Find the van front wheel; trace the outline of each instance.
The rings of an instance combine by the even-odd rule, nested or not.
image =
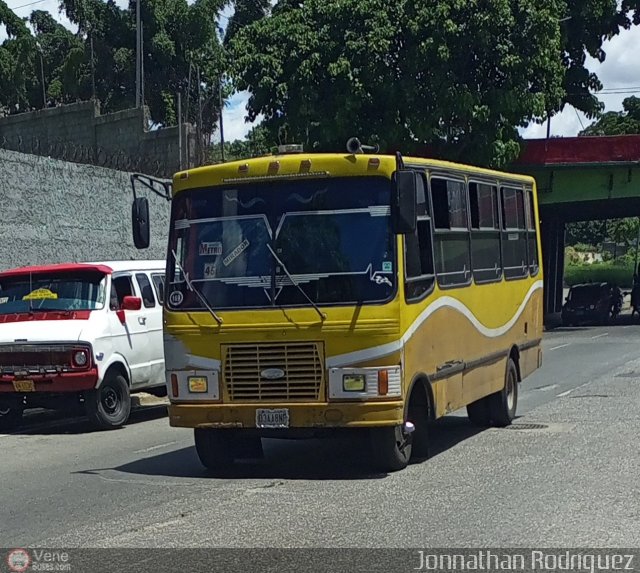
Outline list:
[[[101,429],[113,429],[118,428],[125,424],[129,417],[131,409],[131,399],[128,385],[126,380],[121,374],[113,372],[107,375],[98,389],[90,392],[85,399],[87,416],[93,425]]]

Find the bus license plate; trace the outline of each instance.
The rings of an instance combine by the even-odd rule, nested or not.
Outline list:
[[[289,409],[256,409],[256,427],[261,428],[289,428]]]
[[[35,392],[35,383],[31,380],[21,380],[13,382],[14,390],[17,392]]]

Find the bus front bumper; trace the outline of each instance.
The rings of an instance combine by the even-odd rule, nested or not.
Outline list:
[[[288,426],[278,430],[297,429],[348,428],[366,428],[399,425],[403,423],[404,405],[402,401],[375,402],[268,404],[229,404],[178,404],[174,403],[169,406],[170,425],[174,427],[232,429],[255,429],[262,431],[257,425],[258,410],[288,410]]]

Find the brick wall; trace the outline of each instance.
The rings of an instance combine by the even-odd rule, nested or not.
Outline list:
[[[149,194],[152,244],[148,250],[138,251],[133,244],[131,230],[131,205],[132,197],[128,173],[95,166],[77,164],[0,149],[0,209],[3,219],[0,229],[0,270],[22,265],[61,262],[134,259],[165,259],[170,203],[154,194]]]

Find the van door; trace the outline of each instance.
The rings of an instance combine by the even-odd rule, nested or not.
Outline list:
[[[161,303],[155,295],[150,276],[144,272],[137,272],[135,274],[137,285],[141,293],[143,305],[147,312],[147,339],[146,343],[149,354],[150,373],[149,385],[165,385],[163,338],[162,309]],[[155,279],[155,275],[151,278]]]
[[[114,351],[120,353],[127,361],[132,375],[131,386],[138,386],[148,383],[150,376],[150,352],[147,345],[148,333],[147,322],[149,318],[149,310],[142,305],[140,310],[136,311],[131,310],[121,311],[123,302],[125,296],[136,296],[141,297],[141,293],[135,289],[131,275],[127,273],[113,274],[111,287],[109,319]]]

